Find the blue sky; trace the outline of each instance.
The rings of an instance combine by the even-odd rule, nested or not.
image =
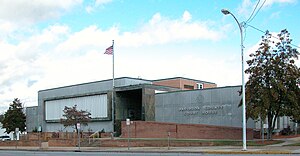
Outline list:
[[[237,24],[231,16],[222,14],[221,9],[225,8],[231,11],[241,23],[249,18],[258,2],[257,10],[262,6],[260,10],[249,24],[263,31],[268,30],[275,34],[286,28],[291,34],[295,47],[300,46],[300,34],[299,23],[300,5],[298,0],[242,0],[238,1],[206,0],[112,0],[64,0],[60,1],[46,0],[0,0],[0,111],[5,111],[11,101],[15,98],[19,98],[28,106],[37,105],[37,92],[44,89],[112,78],[112,61],[111,56],[103,54],[106,48],[115,40],[115,77],[121,77],[126,76],[151,80],[179,76],[213,82],[220,86],[241,85],[240,33]],[[256,50],[263,33],[246,25],[244,42],[245,48],[245,60],[249,59],[248,54]]]

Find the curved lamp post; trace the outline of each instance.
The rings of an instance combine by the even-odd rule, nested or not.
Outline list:
[[[243,135],[243,150],[247,150],[246,145],[246,113],[245,96],[245,90],[244,73],[244,54],[243,49],[244,51],[243,40],[243,32],[241,23],[237,20],[237,19],[231,12],[226,9],[222,9],[221,12],[225,15],[226,15],[230,14],[235,20],[238,25],[240,30],[241,42],[241,53],[242,69],[242,101],[243,117]]]

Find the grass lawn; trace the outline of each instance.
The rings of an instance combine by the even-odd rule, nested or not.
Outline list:
[[[173,143],[179,142],[194,143],[208,143],[213,146],[242,146],[243,142],[239,140],[214,140],[196,139],[170,139],[170,142]],[[247,145],[250,146],[262,146],[274,144],[278,144],[283,142],[285,141],[277,140],[266,140],[263,142],[259,140],[249,140],[251,141],[247,141]],[[157,142],[166,142],[169,140],[166,138],[130,138],[130,141],[138,142],[139,141],[147,141],[152,142],[150,141]],[[118,140],[129,140],[126,138],[118,138]]]
[[[292,144],[284,145],[285,146],[300,146],[300,143],[296,143]]]

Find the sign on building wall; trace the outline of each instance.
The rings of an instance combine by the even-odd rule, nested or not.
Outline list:
[[[239,105],[241,98],[239,94],[240,86],[235,86],[231,87],[226,87],[210,89],[204,89],[189,91],[167,92],[169,93],[155,94],[155,120],[161,122],[168,122],[190,124],[204,124],[220,126],[238,127],[242,127],[242,109]],[[254,123],[250,118],[247,122],[247,127],[254,127]]]

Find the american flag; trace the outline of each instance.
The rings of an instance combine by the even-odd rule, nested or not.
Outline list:
[[[111,46],[106,49],[104,54],[113,55],[113,46]]]

